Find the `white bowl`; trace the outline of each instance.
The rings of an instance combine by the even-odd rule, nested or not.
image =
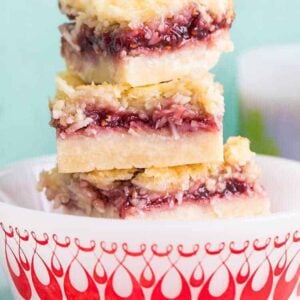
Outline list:
[[[273,214],[265,217],[213,221],[191,222],[166,222],[106,220],[49,213],[50,207],[43,197],[34,190],[39,171],[53,167],[55,159],[47,157],[19,163],[0,172],[0,252],[4,266],[16,299],[158,299],[281,299],[295,299],[300,296],[300,163],[274,158],[262,157],[258,159],[264,170],[264,183],[273,201]]]

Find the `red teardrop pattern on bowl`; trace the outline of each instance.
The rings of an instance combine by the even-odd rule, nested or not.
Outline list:
[[[283,236],[275,236],[260,240],[246,241],[242,244],[230,243],[223,243],[216,245],[199,243],[190,247],[179,245],[158,245],[155,241],[151,244],[131,245],[127,243],[110,243],[106,241],[96,240],[85,243],[79,239],[43,233],[31,232],[23,228],[15,228],[9,225],[0,223],[0,249],[4,259],[4,264],[16,291],[22,299],[68,299],[73,300],[89,299],[94,300],[107,299],[112,300],[123,299],[127,300],[194,299],[216,300],[227,299],[265,300],[269,299],[280,300],[287,300],[292,297],[300,297],[300,235],[298,231],[288,233]]]

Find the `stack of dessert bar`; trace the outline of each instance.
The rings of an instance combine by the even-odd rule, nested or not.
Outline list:
[[[228,34],[234,18],[232,0],[113,0],[60,0],[60,10],[69,17],[70,21],[60,27],[62,35],[62,55],[66,61],[68,70],[57,77],[57,94],[50,104],[52,119],[51,124],[57,130],[58,160],[57,168],[41,175],[40,188],[46,190],[46,196],[57,207],[62,205],[68,209],[79,209],[87,215],[128,219],[179,219],[192,220],[265,214],[269,212],[269,201],[259,181],[260,173],[249,147],[249,141],[240,137],[232,138],[223,147],[223,125],[224,103],[222,86],[214,81],[214,77],[208,72],[218,61],[221,53],[232,50],[232,43]]]

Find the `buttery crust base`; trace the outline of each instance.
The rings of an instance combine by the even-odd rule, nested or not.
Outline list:
[[[263,195],[255,195],[251,196],[234,196],[229,198],[223,199],[215,197],[209,204],[195,204],[189,203],[177,206],[172,209],[163,210],[159,209],[155,209],[149,212],[126,216],[125,219],[161,220],[177,220],[182,221],[186,220],[191,221],[215,219],[220,219],[266,215],[270,213],[270,204],[268,199]]]
[[[104,82],[113,83],[127,83],[133,86],[140,86],[159,83],[183,77],[192,74],[200,75],[214,67],[218,61],[222,52],[228,52],[233,50],[233,45],[230,38],[228,30],[224,30],[212,35],[210,42],[199,42],[191,43],[175,51],[167,51],[160,53],[142,54],[138,56],[126,56],[123,58],[116,59],[110,56],[99,55],[96,59],[86,59],[78,52],[66,43],[64,53],[68,69],[78,75],[84,81],[89,83],[91,82],[100,83]]]
[[[223,199],[215,197],[210,203],[200,203],[196,204],[192,203],[188,203],[176,206],[172,209],[153,209],[147,212],[141,212],[125,216],[124,219],[129,220],[162,220],[169,221],[173,220],[180,221],[198,221],[207,220],[226,219],[242,217],[250,217],[266,215],[270,214],[270,200],[264,195],[257,195],[245,196],[234,196],[230,198]],[[104,215],[95,209],[92,210],[91,217],[120,219],[119,213],[114,207],[106,207]],[[77,209],[64,206],[60,208],[61,212],[68,214],[73,214],[86,215]]]
[[[223,162],[223,138],[221,132],[203,132],[188,134],[177,139],[173,137],[160,136],[155,134],[149,135],[145,134],[137,135],[115,132],[105,133],[100,133],[95,137],[76,136],[57,140],[58,150],[58,168],[60,173],[66,173],[89,172],[95,170],[126,169],[137,168],[166,167],[191,164],[219,162]]]

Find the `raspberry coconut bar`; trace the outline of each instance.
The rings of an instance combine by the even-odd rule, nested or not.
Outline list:
[[[135,0],[131,1],[115,0],[60,0],[61,10],[72,20],[60,27],[62,35],[62,54],[66,61],[69,69],[77,74],[86,82],[128,83],[133,86],[138,86],[157,83],[182,77],[188,74],[197,74],[210,69],[216,64],[221,53],[231,51],[233,46],[229,36],[229,30],[232,24],[234,16],[232,0]]]
[[[88,216],[130,219],[155,219],[194,220],[224,218],[269,214],[269,201],[262,186],[259,182],[261,172],[253,160],[253,154],[249,148],[249,140],[241,138],[230,138],[224,149],[224,163],[202,164],[169,168],[136,169],[124,170],[98,171],[87,173],[64,174],[58,173],[57,169],[42,173],[39,187],[41,191],[45,189],[48,200],[53,201],[56,208],[63,205],[65,212],[73,212],[78,209]]]
[[[214,82],[212,75],[207,73],[201,77],[188,77],[154,85],[134,88],[126,84],[112,85],[108,84],[94,85],[85,85],[80,78],[69,73],[63,73],[57,79],[57,95],[50,105],[52,116],[52,126],[57,129],[58,163],[59,172],[65,173],[88,172],[95,170],[128,169],[135,168],[166,167],[190,164],[212,162],[219,162],[223,160],[223,142],[222,123],[224,108],[223,90],[220,84]]]

